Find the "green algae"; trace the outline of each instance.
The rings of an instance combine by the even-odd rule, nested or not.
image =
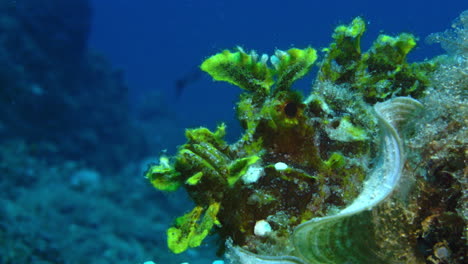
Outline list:
[[[291,88],[295,82],[306,75],[318,58],[316,50],[310,47],[303,49],[293,48],[286,51],[278,50],[271,56],[264,54],[260,56],[254,50],[248,53],[239,47],[234,51],[226,50],[206,59],[201,65],[201,69],[218,81],[224,81],[239,87],[243,90],[236,108],[237,117],[245,132],[237,142],[229,144],[223,139],[226,133],[226,125],[221,125],[213,132],[203,127],[186,130],[187,142],[180,147],[171,164],[167,163],[152,166],[145,175],[157,189],[171,191],[181,186],[185,188],[195,203],[196,209],[177,221],[168,236],[173,252],[178,253],[201,243],[208,233],[215,231],[224,239],[232,238],[234,244],[242,246],[253,252],[260,252],[264,242],[270,245],[283,245],[281,253],[287,255],[293,248],[288,241],[292,228],[314,217],[322,217],[347,206],[360,194],[371,163],[375,158],[378,141],[378,122],[370,105],[397,95],[420,96],[429,84],[428,75],[437,64],[429,62],[408,64],[406,60],[407,54],[416,46],[416,38],[410,34],[404,33],[395,37],[384,35],[379,36],[370,49],[362,54],[360,44],[361,38],[365,31],[365,22],[360,18],[355,18],[350,24],[337,27],[333,35],[334,41],[325,51],[324,56],[318,64],[319,70],[316,83],[312,92],[306,97]],[[274,226],[274,234],[267,237],[259,237],[254,234],[255,223],[261,220],[269,219],[278,214],[284,215],[285,223],[271,221]],[[201,230],[195,224],[200,217],[202,208],[208,208],[213,204],[220,205],[214,216],[219,222],[212,221]],[[189,243],[194,229],[198,229],[195,243]],[[174,246],[181,241],[185,241],[182,246]]]
[[[330,81],[337,84],[347,83],[351,89],[362,93],[367,103],[373,103],[387,99],[393,96],[411,96],[416,98],[421,96],[430,83],[429,74],[435,70],[436,66],[435,62],[427,61],[419,63],[408,63],[406,58],[408,54],[416,45],[417,38],[411,34],[403,33],[396,36],[381,34],[374,42],[370,49],[365,52],[361,52],[360,42],[365,29],[365,23],[362,18],[357,17],[350,25],[343,25],[336,28],[333,37],[335,41],[325,50],[326,54],[321,66],[318,78],[322,81]]]

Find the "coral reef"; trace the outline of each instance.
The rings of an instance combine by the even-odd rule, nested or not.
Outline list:
[[[432,87],[420,101],[432,110],[425,112],[416,126],[417,133],[409,133],[407,144],[409,149],[408,168],[409,177],[416,179],[415,187],[411,197],[411,205],[416,209],[411,222],[415,225],[418,247],[422,249],[422,254],[428,263],[463,263],[466,258],[467,247],[468,193],[467,163],[468,159],[467,147],[468,107],[467,91],[468,85],[468,11],[464,11],[447,32],[431,34],[427,41],[440,43],[448,53],[438,58],[440,65],[431,77]]]
[[[2,138],[21,137],[41,148],[46,156],[58,158],[78,159],[95,168],[117,171],[126,161],[141,158],[151,146],[147,145],[133,121],[129,110],[128,89],[124,81],[122,72],[114,69],[104,57],[87,50],[87,38],[90,28],[91,11],[89,0],[76,0],[65,2],[58,0],[30,0],[16,2],[3,0],[0,4],[0,103],[4,106],[0,110],[0,132]],[[128,144],[120,144],[123,137],[128,138]],[[82,150],[90,150],[86,155],[82,155]]]
[[[162,263],[181,263],[191,258],[198,258],[193,264],[208,263],[208,259],[213,259],[214,251],[208,247],[202,252],[189,252],[176,256],[168,254],[162,238],[168,223],[173,214],[183,213],[187,206],[154,191],[142,175],[147,163],[140,160],[152,150],[162,148],[163,143],[170,144],[171,140],[160,141],[153,131],[163,135],[175,128],[175,123],[163,104],[155,104],[157,98],[163,102],[162,95],[146,96],[151,102],[134,111],[140,115],[136,119],[128,101],[128,90],[121,71],[114,69],[107,59],[87,48],[91,12],[89,0],[25,0],[21,1],[0,1],[0,231],[0,263],[9,264],[16,263],[63,263],[67,264],[90,263],[116,263],[129,264],[142,263],[157,256]],[[146,205],[149,200],[160,203],[157,209],[147,210]],[[178,196],[187,201],[183,193]]]
[[[153,188],[141,177],[142,169],[147,164],[127,163],[124,170],[112,175],[103,175],[98,182],[94,181],[92,186],[76,185],[76,178],[81,174],[97,173],[75,161],[55,162],[42,158],[33,145],[18,139],[9,139],[0,143],[0,205],[0,263],[6,264],[29,263],[51,264],[56,263],[73,264],[86,263],[107,264],[116,263],[129,264],[142,263],[157,256],[158,263],[182,263],[192,258],[198,259],[189,263],[198,264],[210,263],[209,259],[214,259],[214,251],[207,247],[201,252],[190,252],[176,256],[168,253],[162,238],[168,223],[175,212],[181,213],[186,206],[175,200],[154,192]],[[145,210],[149,200],[157,200],[161,204],[152,210]]]
[[[360,43],[367,23],[360,17],[335,29],[332,43],[320,52],[310,47],[276,51],[271,56],[245,51],[241,48],[223,51],[205,60],[200,67],[215,79],[240,87],[243,92],[236,106],[237,117],[245,131],[236,143],[226,142],[227,126],[221,123],[213,131],[203,127],[185,130],[187,140],[172,158],[163,151],[158,163],[141,162],[143,155],[154,152],[175,138],[166,139],[163,134],[173,134],[176,125],[159,92],[145,94],[132,110],[122,72],[113,68],[105,58],[88,50],[87,41],[92,14],[88,0],[26,0],[0,2],[0,204],[0,263],[150,263],[152,258],[158,263],[211,263],[217,250],[233,263],[377,263],[429,263],[457,264],[466,262],[468,202],[467,191],[467,96],[468,79],[467,40],[468,12],[463,12],[450,30],[429,36],[428,41],[441,44],[448,54],[426,61],[411,64],[406,57],[416,45],[417,37],[407,33],[394,36],[380,35],[368,50],[362,52]],[[304,95],[293,88],[316,64],[319,68],[311,93]],[[178,89],[199,76],[195,73],[178,81]],[[143,172],[155,188],[169,193],[156,192],[142,176]]]
[[[230,144],[225,141],[226,127],[223,123],[213,132],[203,127],[186,130],[187,143],[180,147],[175,157],[163,157],[145,173],[156,188],[165,191],[174,191],[181,187],[185,188],[196,205],[192,211],[177,219],[167,233],[169,247],[175,254],[199,245],[210,232],[217,232],[223,241],[227,241],[228,256],[235,263],[373,263],[394,263],[462,263],[466,245],[464,230],[466,218],[466,180],[463,175],[466,171],[466,100],[462,95],[466,90],[466,52],[417,63],[407,63],[406,56],[416,44],[416,37],[406,33],[396,36],[380,35],[367,52],[361,53],[360,40],[365,30],[365,22],[357,17],[350,24],[337,27],[333,36],[334,40],[318,64],[320,68],[310,96],[306,97],[291,88],[294,82],[306,75],[317,59],[317,52],[313,48],[278,50],[271,56],[245,52],[242,48],[232,51],[226,50],[205,60],[200,67],[216,80],[228,82],[244,90],[237,105],[237,116],[245,132],[237,142]],[[459,44],[455,50],[466,49],[466,11],[461,17],[462,23],[454,37],[451,33],[449,38]],[[423,106],[437,111],[416,111],[422,105],[409,97],[420,99]],[[405,124],[412,114],[418,114],[419,118]],[[435,38],[443,43],[449,33]],[[221,242],[219,253],[225,252],[225,245]],[[429,203],[436,197],[441,204]],[[409,160],[404,160],[404,149]]]
[[[238,105],[237,114],[247,132],[237,144],[229,145],[223,139],[226,126],[220,125],[214,133],[205,128],[187,130],[186,135],[189,141],[181,147],[172,165],[167,158],[161,159],[160,164],[152,167],[146,175],[158,189],[171,191],[184,184],[197,205],[193,212],[176,221],[175,229],[168,230],[168,241],[176,239],[178,243],[168,244],[174,252],[180,252],[181,240],[190,239],[192,233],[187,231],[196,228],[206,236],[214,225],[204,223],[207,216],[212,219],[209,223],[218,223],[219,234],[224,238],[231,237],[236,244],[249,245],[251,250],[258,250],[266,238],[281,243],[290,231],[290,227],[298,224],[314,215],[325,215],[331,210],[336,210],[351,202],[359,192],[371,155],[371,141],[375,137],[376,121],[368,117],[370,111],[357,96],[353,104],[359,117],[354,117],[346,110],[335,116],[326,99],[316,94],[304,103],[302,96],[291,88],[292,83],[306,74],[316,59],[316,51],[311,48],[279,51],[271,58],[275,68],[268,68],[265,56],[260,57],[255,53],[246,54],[242,49],[236,52],[225,51],[206,60],[202,65],[202,69],[210,73],[215,79],[228,81],[246,90]],[[260,239],[253,234],[256,222],[274,217],[286,222],[275,222],[275,236]],[[208,211],[202,219],[200,210]],[[186,247],[199,245],[188,243]],[[210,210],[213,206],[220,209]],[[197,219],[202,222],[197,226]]]

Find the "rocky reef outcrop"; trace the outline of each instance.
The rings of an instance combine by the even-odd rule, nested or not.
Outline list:
[[[0,6],[0,95],[0,135],[5,138],[14,136],[24,138],[28,143],[36,145],[40,154],[82,161],[86,164],[102,169],[111,168],[118,168],[121,163],[141,157],[145,152],[145,145],[129,114],[128,89],[121,71],[114,69],[106,59],[100,55],[88,50],[87,45],[92,15],[89,1],[81,0],[64,1],[56,0],[30,0],[26,1],[1,1]]]

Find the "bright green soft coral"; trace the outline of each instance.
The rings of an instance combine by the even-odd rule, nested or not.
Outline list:
[[[265,56],[262,56],[259,61],[258,55],[254,52],[248,54],[240,50],[234,53],[226,50],[209,58],[201,65],[201,69],[205,71],[210,72],[213,78],[220,81],[225,81],[238,86],[245,90],[254,91],[268,91],[273,83],[272,72],[266,65]]]
[[[412,35],[407,33],[403,33],[395,37],[381,34],[366,53],[361,53],[360,40],[365,30],[365,24],[362,18],[359,17],[354,19],[350,25],[343,25],[336,28],[333,37],[336,41],[331,44],[329,48],[325,49],[326,55],[321,67],[319,74],[319,80],[324,81],[330,81],[338,84],[345,83],[351,85],[351,88],[363,94],[366,101],[373,103],[384,100],[396,95],[419,97],[429,84],[428,74],[434,70],[436,65],[432,62],[416,63],[410,64],[406,62],[407,55],[416,45],[416,38]]]
[[[270,92],[270,89],[274,82],[273,76],[277,75],[277,89],[287,89],[296,80],[303,77],[309,70],[317,58],[316,51],[311,48],[301,49],[293,48],[287,51],[280,51],[279,49],[271,59],[274,68],[271,68],[267,65],[268,57],[265,53],[260,58],[256,52],[251,52],[249,55],[239,48],[237,52],[231,52],[226,50],[209,58],[202,63],[201,69],[209,73],[215,80],[222,81],[226,81],[230,83],[252,92],[266,94]]]
[[[225,81],[244,89],[236,108],[238,118],[245,132],[235,144],[228,144],[224,139],[227,127],[221,123],[214,132],[202,127],[186,130],[187,142],[179,148],[177,155],[173,159],[161,158],[160,164],[150,167],[146,175],[156,188],[165,191],[173,191],[182,186],[186,189],[196,205],[195,209],[176,220],[174,226],[168,230],[168,245],[173,252],[180,253],[191,247],[199,246],[210,232],[215,231],[224,239],[232,238],[235,244],[243,246],[253,252],[261,252],[265,243],[277,246],[279,250],[286,250],[291,228],[312,217],[323,216],[350,203],[360,192],[368,167],[375,155],[375,144],[378,126],[369,103],[383,100],[394,94],[418,95],[424,90],[427,83],[427,74],[432,68],[431,63],[411,64],[406,63],[406,55],[415,45],[415,38],[409,34],[402,34],[396,37],[381,35],[369,51],[361,54],[360,39],[365,30],[365,22],[360,18],[355,18],[351,24],[337,27],[332,37],[336,40],[325,51],[313,92],[306,98],[299,92],[292,89],[293,83],[307,74],[317,59],[317,52],[314,48],[278,50],[271,56],[258,54],[254,51],[247,53],[239,47],[234,51],[225,50],[205,60],[200,67],[218,81]],[[254,234],[255,222],[267,219],[274,225],[275,235],[270,237],[259,237]]]
[[[207,209],[202,219],[200,219],[203,209],[203,208],[199,206],[195,207],[192,211],[176,219],[174,227],[169,228],[167,232],[168,238],[168,247],[175,253],[180,253],[191,247],[199,247],[206,236],[207,236],[214,225],[219,225],[219,222],[216,217],[219,210],[219,203],[213,203]]]
[[[160,190],[165,191],[174,191],[178,189],[180,185],[179,179],[180,174],[172,168],[169,164],[169,159],[164,156],[160,157],[160,161],[159,165],[155,165],[151,166],[149,170],[146,173],[147,178],[150,180],[154,187]]]

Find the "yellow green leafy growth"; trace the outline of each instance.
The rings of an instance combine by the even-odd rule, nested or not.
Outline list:
[[[277,50],[273,56],[271,57],[271,61],[276,70],[277,76],[277,90],[284,90],[290,88],[293,82],[301,78],[308,73],[317,58],[317,54],[315,49],[309,47],[305,49],[292,48],[286,51]]]
[[[361,17],[356,17],[358,18],[353,19],[351,23],[347,26],[346,25],[342,25],[338,26],[335,30],[335,32],[333,35],[334,38],[339,41],[343,41],[344,36],[345,37],[351,38],[358,41],[361,36],[362,36],[366,29],[365,22]]]
[[[248,54],[241,50],[233,52],[226,50],[211,57],[204,61],[201,66],[201,70],[208,72],[215,80],[228,82],[249,91],[262,91],[269,92],[270,86],[274,83],[271,69],[267,67],[266,62],[268,57],[262,56],[259,61],[258,55],[254,52]]]
[[[181,184],[180,179],[180,173],[175,170],[169,163],[169,159],[163,155],[160,159],[159,165],[154,165],[149,168],[145,174],[146,178],[148,178],[154,187],[162,191],[174,191],[178,189]]]
[[[366,53],[361,52],[360,40],[365,30],[365,23],[363,19],[358,17],[352,21],[349,25],[342,25],[336,28],[333,37],[335,41],[325,50],[326,54],[319,72],[319,80],[324,81],[329,81],[339,84],[343,83],[350,85],[352,89],[363,93],[365,100],[371,103],[384,100],[394,95],[411,96],[416,97],[420,96],[429,84],[429,75],[435,68],[435,64],[431,62],[415,63],[411,64],[407,63],[406,59],[408,54],[416,45],[416,38],[412,35],[407,33],[403,33],[395,37],[381,34]]]
[[[377,120],[370,105],[394,95],[404,95],[419,96],[428,84],[428,75],[435,66],[431,62],[408,64],[406,60],[407,54],[416,46],[416,37],[406,33],[395,36],[381,35],[367,52],[361,52],[360,41],[367,25],[362,18],[356,18],[348,25],[338,26],[334,31],[332,44],[326,49],[311,93],[306,97],[299,91],[292,89],[294,83],[308,73],[318,58],[316,50],[310,47],[275,51],[274,55],[259,55],[255,52],[247,53],[239,48],[234,51],[225,50],[206,59],[201,65],[201,69],[212,76],[214,80],[227,82],[244,89],[236,106],[237,117],[244,131],[239,140],[231,144],[225,141],[226,126],[222,123],[213,131],[204,127],[185,130],[186,141],[171,159],[164,157],[147,171],[146,176],[158,190],[173,191],[182,186],[196,205],[194,209],[176,220],[173,226],[167,231],[168,246],[176,254],[200,245],[210,231],[216,231],[222,240],[232,238],[234,244],[256,252],[265,243],[285,245],[290,232],[295,226],[312,217],[324,216],[351,203],[360,192],[370,164],[375,160],[378,129]],[[260,237],[254,232],[255,224],[261,220],[270,220],[275,233],[270,237]]]
[[[207,59],[202,63],[201,68],[212,76],[215,80],[228,82],[249,91],[264,94],[268,94],[272,85],[274,84],[274,75],[277,79],[277,90],[282,90],[290,88],[291,84],[295,81],[303,77],[310,69],[317,58],[316,51],[311,47],[304,49],[293,48],[286,51],[277,50],[275,54],[270,59],[274,68],[269,67],[267,63],[269,58],[265,53],[259,59],[259,55],[253,50],[249,55],[239,48],[239,51],[233,52],[226,50]]]
[[[220,207],[219,203],[213,203],[207,209],[202,219],[200,219],[204,209],[200,206],[195,207],[192,211],[176,219],[175,226],[168,229],[167,232],[167,238],[168,248],[176,254],[183,252],[189,248],[198,247],[210,232],[214,225],[221,225],[216,217]]]
[[[229,166],[228,171],[229,169],[228,182],[229,186],[231,187],[244,175],[245,175],[249,167],[256,163],[256,162],[260,160],[260,156],[250,156],[243,158],[238,159],[233,161]]]

